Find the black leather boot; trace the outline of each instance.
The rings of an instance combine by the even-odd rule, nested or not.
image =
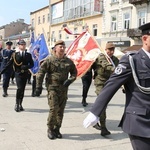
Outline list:
[[[16,102],[15,106],[15,110],[16,112],[20,112],[20,109],[19,104],[20,100],[17,99]]]
[[[62,134],[60,132],[60,128],[58,127],[57,126],[54,130],[54,131],[56,138],[62,138]]]
[[[83,97],[82,102],[83,107],[85,107],[89,104],[87,103],[85,97],[84,99]]]
[[[3,97],[7,97],[8,96],[7,89],[8,88],[3,88]]]
[[[55,135],[54,131],[52,129],[48,129],[47,132],[48,138],[51,139],[55,139],[56,138]]]
[[[101,135],[104,136],[112,134],[110,133],[112,132],[108,131],[106,127],[102,127],[101,130]]]
[[[20,101],[20,106],[19,104],[20,111],[24,111],[24,109],[22,105],[22,103],[23,99],[21,100]]]

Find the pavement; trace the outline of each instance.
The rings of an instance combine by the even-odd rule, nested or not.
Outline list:
[[[81,106],[82,92],[82,84],[80,79],[78,79],[69,87],[68,98],[67,104],[65,110],[61,131],[63,138],[61,139],[52,140],[48,139],[47,134],[47,119],[49,108],[46,95],[47,93],[45,89],[43,91],[41,97],[31,97],[31,85],[27,84],[23,104],[25,111],[17,113],[14,110],[15,101],[16,85],[10,84],[8,91],[9,97],[2,97],[2,83],[0,83],[1,90],[0,91],[0,150],[132,150],[132,148],[127,134],[124,133],[118,126],[120,120],[123,112],[124,108],[125,97],[121,90],[116,93],[109,104],[107,108],[107,128],[111,131],[111,135],[104,137],[100,136],[100,131],[92,127],[85,129],[82,124],[96,98],[95,89],[94,84],[91,85],[87,101],[90,104],[86,107]]]

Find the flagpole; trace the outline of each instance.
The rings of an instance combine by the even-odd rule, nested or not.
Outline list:
[[[88,27],[87,30],[90,34],[92,39],[95,41],[98,46],[100,50],[105,56],[105,57],[110,64],[111,64],[110,60],[109,60],[104,51],[99,45],[99,44],[95,38],[93,36],[90,30],[89,29]]]

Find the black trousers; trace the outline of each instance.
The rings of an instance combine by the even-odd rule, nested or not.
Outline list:
[[[150,150],[150,138],[139,137],[137,136],[129,135],[130,140],[133,148],[133,150]]]
[[[23,100],[25,88],[28,76],[27,75],[29,74],[25,73],[21,74],[17,73],[15,73],[16,83],[17,87],[16,96],[16,103],[19,104],[20,103],[21,104]]]
[[[92,81],[92,70],[91,72],[87,72],[81,79],[82,79],[82,83],[83,87],[82,94],[83,99],[86,99],[87,97],[88,92]]]

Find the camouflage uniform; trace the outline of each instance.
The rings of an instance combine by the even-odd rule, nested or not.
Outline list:
[[[60,128],[61,127],[64,111],[64,110],[68,96],[67,98],[68,87],[67,87],[63,85],[66,80],[69,80],[71,84],[74,80],[75,80],[77,75],[77,71],[75,66],[72,60],[71,60],[65,56],[64,57],[60,59],[58,58],[54,55],[55,56],[50,56],[43,62],[39,71],[36,77],[37,85],[36,83],[36,88],[41,88],[44,76],[46,73],[46,87],[48,92],[47,96],[48,100],[48,104],[50,108],[49,114],[48,116],[47,123],[48,129],[52,130],[56,128]],[[70,77],[68,78],[69,73],[70,73]]]
[[[95,94],[96,93],[98,96],[100,92],[104,86],[105,82],[107,81],[114,70],[114,69],[113,65],[109,63],[104,54],[100,54],[99,56],[94,63],[92,67],[94,70],[94,84],[96,88]],[[100,117],[100,121],[101,127],[106,127],[106,108],[101,115]],[[111,58],[115,65],[116,65],[120,62],[119,61],[117,57],[114,56]]]

